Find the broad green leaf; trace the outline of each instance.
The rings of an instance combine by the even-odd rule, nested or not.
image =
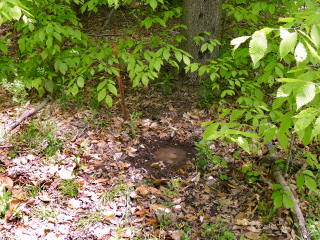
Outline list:
[[[104,88],[99,92],[98,96],[98,100],[99,102],[103,100],[105,98],[106,94],[106,88]]]
[[[19,48],[22,54],[24,51],[26,46],[25,43],[26,45],[25,40],[26,39],[20,38],[18,42],[19,44]]]
[[[215,123],[207,127],[203,135],[203,139],[206,140],[213,140],[213,139],[215,136],[217,132],[217,128],[218,128],[220,124],[219,123]]]
[[[164,49],[163,54],[163,58],[168,61],[169,58],[171,54],[170,53],[168,49]]]
[[[285,97],[278,97],[273,101],[272,105],[272,109],[274,110],[280,107],[281,107],[281,106],[283,103],[284,102],[289,98]]]
[[[288,82],[286,83],[295,82],[305,82],[303,80],[291,78],[280,78],[276,80],[279,82]]]
[[[97,88],[97,91],[100,91],[107,83],[107,81],[104,81],[100,83]]]
[[[312,134],[311,136],[312,138],[319,135],[320,133],[320,117],[318,117],[315,122],[313,126]]]
[[[296,121],[295,126],[295,131],[299,131],[304,129],[308,127],[313,121],[315,117],[315,114],[304,118],[300,118]]]
[[[295,33],[291,33],[291,34],[281,41],[280,46],[280,56],[282,60],[289,52],[294,52],[294,48],[296,44],[297,40],[297,32],[293,32]]]
[[[311,177],[315,177],[315,176],[312,171],[305,169],[307,170],[303,170],[302,173],[310,176]]]
[[[306,175],[305,176],[305,185],[311,190],[315,192],[317,192],[317,185],[314,179]]]
[[[8,50],[8,49],[5,44],[1,43],[0,44],[0,50],[5,54],[7,54]],[[21,48],[20,51],[22,52],[24,51],[21,51]],[[20,44],[19,47],[20,48]]]
[[[274,208],[277,209],[281,207],[282,205],[282,196],[280,195],[278,196],[274,199]]]
[[[242,137],[239,136],[236,140],[235,138],[235,142],[237,142],[240,147],[245,151],[249,153],[250,153],[250,151],[248,143],[246,139]]]
[[[82,88],[83,86],[84,88],[84,80],[83,76],[79,76],[77,80],[77,82],[78,86]]]
[[[315,44],[315,45],[318,49],[320,45],[320,31],[319,26],[315,25],[313,25],[311,31],[310,36],[311,34],[311,38]]]
[[[105,99],[107,104],[108,104],[109,107],[112,107],[113,100],[111,96],[109,95],[107,95]]]
[[[44,31],[40,31],[39,34],[39,39],[40,41],[44,41],[45,37],[45,35]]]
[[[158,3],[157,0],[150,0],[150,6],[151,6],[154,11],[155,9],[156,8]]]
[[[277,190],[282,188],[280,184],[273,184],[272,188],[273,190]],[[279,192],[276,192],[272,195],[276,195],[276,193],[278,193],[280,195],[282,194]],[[273,197],[272,199],[274,199]]]
[[[175,54],[176,59],[180,62],[182,60],[182,56],[181,52],[177,51],[174,52]]]
[[[304,39],[305,43],[309,49],[312,54],[318,61],[319,63],[320,57],[313,47]]]
[[[52,46],[53,42],[53,38],[52,37],[48,37],[48,38],[46,42],[47,47],[50,48]]]
[[[77,84],[73,84],[73,86],[71,90],[71,92],[73,95],[73,96],[77,95],[78,91],[79,91],[78,88]]]
[[[183,60],[186,65],[190,65],[190,58],[185,55],[183,55]]]
[[[299,189],[303,189],[302,188],[304,184],[304,178],[302,174],[299,174],[296,181],[297,183],[297,187],[298,185]]]
[[[251,37],[252,36],[241,36],[243,37],[239,37],[232,40],[230,44],[233,45],[234,45],[234,47],[233,51],[234,51],[239,47],[241,43],[245,42],[247,39]]]
[[[273,12],[274,14],[275,8],[274,4],[269,4],[269,11],[272,16]]]
[[[50,92],[52,93],[54,88],[54,82],[50,80],[51,81],[46,81],[44,85],[45,85],[45,89]]]
[[[66,74],[67,69],[67,65],[65,63],[61,63],[59,67],[60,72],[64,75]]]
[[[307,126],[309,127],[305,128],[305,132],[302,141],[303,139],[303,144],[306,146],[310,144],[310,142],[314,139],[311,137],[312,133],[312,128],[311,126]]]
[[[267,39],[264,32],[261,33],[256,34],[253,34],[253,35],[249,45],[249,52],[252,59],[254,65],[262,58],[263,58],[266,52],[267,48]]]
[[[297,62],[303,62],[307,57],[307,53],[304,46],[301,42],[299,42],[295,49],[294,55]]]
[[[11,16],[14,18],[12,19],[19,20],[22,14],[21,9],[19,6],[13,6],[15,7],[11,8]]]
[[[285,193],[283,196],[283,205],[288,209],[289,209],[293,210],[294,206],[293,200],[287,195]]]
[[[117,96],[117,91],[116,87],[112,84],[108,84],[107,87],[108,85],[108,90],[116,96]]]
[[[234,110],[233,110],[230,116],[230,122],[234,121],[235,120],[246,112],[246,110],[240,110],[236,109]]]
[[[316,92],[316,88],[314,84],[301,84],[301,87],[298,88],[296,97],[297,109],[297,110],[303,106],[310,102],[314,99]]]
[[[278,132],[277,136],[280,146],[285,150],[287,150],[288,139],[287,135],[283,133],[284,134],[279,134]]]
[[[295,118],[299,118],[312,117],[317,111],[315,108],[311,107],[303,110],[298,114],[293,117]]]

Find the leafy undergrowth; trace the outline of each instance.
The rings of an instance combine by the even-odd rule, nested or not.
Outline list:
[[[209,143],[201,142],[204,129],[200,123],[217,119],[216,106],[206,101],[204,105],[211,106],[210,110],[201,110],[197,108],[199,100],[195,94],[173,86],[172,82],[173,77],[168,70],[148,88],[132,91],[131,84],[124,75],[124,82],[126,102],[131,117],[125,123],[122,118],[120,101],[116,99],[114,108],[110,109],[97,101],[96,88],[82,90],[79,95],[72,99],[63,93],[42,110],[24,122],[7,137],[6,141],[0,144],[0,168],[1,172],[0,197],[0,239],[181,239],[293,239],[295,231],[290,211],[283,207],[275,210],[272,199],[274,179],[269,172],[269,167],[256,160],[268,153],[264,146],[251,156],[244,152],[235,143],[227,143],[219,140]],[[295,184],[295,173],[293,169],[288,181],[292,189],[296,191],[300,206],[305,214],[314,238],[319,239],[319,229],[318,218],[319,200],[317,195],[311,192],[299,191]],[[0,88],[0,124],[8,124],[34,106],[19,106],[12,102],[9,94]],[[186,158],[177,164],[169,164],[155,159],[155,151],[168,147],[178,148],[186,152]],[[316,153],[316,146],[312,149],[305,149],[297,140],[294,149],[295,160],[306,160],[308,150]],[[105,32],[111,34],[121,32],[121,22],[116,19],[124,17],[120,14],[115,16]],[[97,32],[97,18],[83,19],[84,28]],[[278,155],[286,158],[286,154],[274,141]],[[125,24],[130,25],[136,19],[129,14]],[[236,106],[235,102],[229,101],[230,106]]]
[[[0,212],[1,216],[0,233],[3,238],[14,239],[290,239],[295,235],[289,210],[285,209],[274,210],[271,196],[273,192],[270,186],[274,181],[268,172],[268,168],[252,161],[256,155],[248,156],[236,144],[217,141],[208,145],[200,141],[204,130],[200,122],[213,120],[215,115],[213,110],[200,110],[194,107],[171,118],[163,112],[153,120],[131,111],[131,119],[125,122],[121,119],[121,108],[107,109],[103,106],[93,110],[89,103],[89,96],[81,104],[67,101],[60,105],[56,102],[50,102],[48,106],[23,123],[8,136],[8,141],[0,147],[1,169],[1,199]],[[160,162],[155,159],[154,152],[163,147],[174,147],[182,149],[187,153],[185,161],[177,165]],[[0,106],[2,122],[8,122],[32,107],[8,108],[10,100],[2,91],[7,103]],[[150,88],[148,93],[153,96],[155,102],[168,102],[168,96],[164,96]],[[299,204],[306,212],[310,212],[317,203],[315,198],[312,206],[304,199]],[[139,95],[128,95],[128,105],[134,105]],[[176,110],[173,102],[167,112],[171,113]],[[243,168],[250,169],[249,174],[244,174]],[[262,149],[259,154],[265,154],[266,150]]]

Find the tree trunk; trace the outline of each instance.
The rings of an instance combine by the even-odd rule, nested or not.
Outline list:
[[[182,24],[186,25],[189,29],[183,29],[182,34],[187,38],[181,42],[180,48],[190,53],[193,57],[192,62],[204,64],[209,63],[205,60],[210,59],[215,60],[218,58],[219,50],[219,46],[215,47],[212,53],[208,50],[202,53],[201,48],[204,42],[201,42],[198,44],[192,39],[200,33],[200,36],[204,37],[205,42],[209,42],[209,39],[216,39],[220,41],[221,33],[222,2],[222,0],[184,0],[183,5]],[[180,70],[182,74],[183,78],[184,84],[195,86],[200,84],[201,79],[199,76],[197,71],[193,73],[188,72],[185,76],[184,74],[184,70],[182,67]],[[204,31],[209,32],[210,36],[203,33]]]

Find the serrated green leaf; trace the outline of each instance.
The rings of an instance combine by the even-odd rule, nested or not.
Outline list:
[[[203,140],[213,140],[216,135],[217,131],[217,127],[218,128],[220,124],[218,123],[214,123],[207,127],[203,135]]]
[[[306,175],[304,176],[305,178],[305,185],[311,190],[315,192],[317,192],[317,185],[315,181],[315,180],[310,177]]]
[[[318,60],[319,63],[320,57],[313,47],[304,39],[305,44],[306,44],[313,56],[314,57]]]
[[[247,39],[251,37],[252,36],[241,36],[243,37],[239,37],[232,40],[230,44],[233,45],[234,45],[233,53],[238,47],[239,47],[241,43],[245,42]]]
[[[40,31],[38,37],[39,35],[39,40],[42,41],[44,41],[45,37],[45,35],[44,31]]]
[[[311,39],[312,39],[316,47],[319,48],[320,44],[320,31],[319,26],[315,25],[313,25],[311,31],[310,36],[311,34]]]
[[[190,58],[185,55],[183,55],[183,60],[186,65],[190,65]]]
[[[46,90],[50,92],[51,94],[53,92],[54,88],[54,82],[50,80],[51,81],[46,81],[44,85]]]
[[[297,32],[296,32],[289,34],[286,38],[281,41],[279,49],[280,49],[280,56],[282,60],[291,50],[292,54],[294,52],[294,48],[296,44],[297,40]]]
[[[316,114],[311,115],[306,117],[300,118],[299,117],[295,124],[295,131],[299,131],[304,129],[308,127],[312,122],[314,119]]]
[[[312,138],[319,135],[320,133],[320,117],[318,117],[315,122],[313,126],[313,128],[311,136]]]
[[[53,38],[51,37],[49,37],[46,42],[47,47],[50,48],[52,46],[53,42]]]
[[[157,0],[150,0],[150,6],[151,6],[154,11],[155,9],[156,8],[158,3]]]
[[[274,4],[269,4],[269,11],[272,16],[273,12],[274,14],[275,8]]]
[[[314,99],[316,91],[316,88],[314,84],[313,83],[311,84],[301,84],[298,89],[297,91],[296,100],[297,106],[297,110],[303,106],[310,102]]]
[[[261,33],[255,34],[253,34],[253,35],[249,45],[249,52],[252,59],[254,65],[262,58],[263,58],[266,52],[267,48],[267,39],[264,32]]]
[[[303,62],[307,57],[307,53],[304,46],[301,42],[299,42],[296,47],[295,50],[294,55],[297,62]]]
[[[311,137],[312,133],[312,128],[313,127],[309,126],[305,129],[305,133],[304,136],[302,140],[303,140],[303,144],[306,146],[310,144],[310,142],[314,139]]]
[[[105,98],[106,94],[106,88],[104,88],[99,92],[98,96],[98,100],[99,102],[103,100]]]
[[[297,183],[297,185],[299,188],[301,190],[304,184],[304,178],[302,174],[299,174],[296,181]]]

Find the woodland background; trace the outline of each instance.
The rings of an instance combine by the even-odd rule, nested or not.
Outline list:
[[[119,0],[19,0],[2,0],[0,4],[0,171],[0,237],[7,239],[320,239],[319,208],[319,151],[318,142],[320,131],[319,81],[320,15],[319,0],[290,1],[202,0],[145,0],[139,1]]]

